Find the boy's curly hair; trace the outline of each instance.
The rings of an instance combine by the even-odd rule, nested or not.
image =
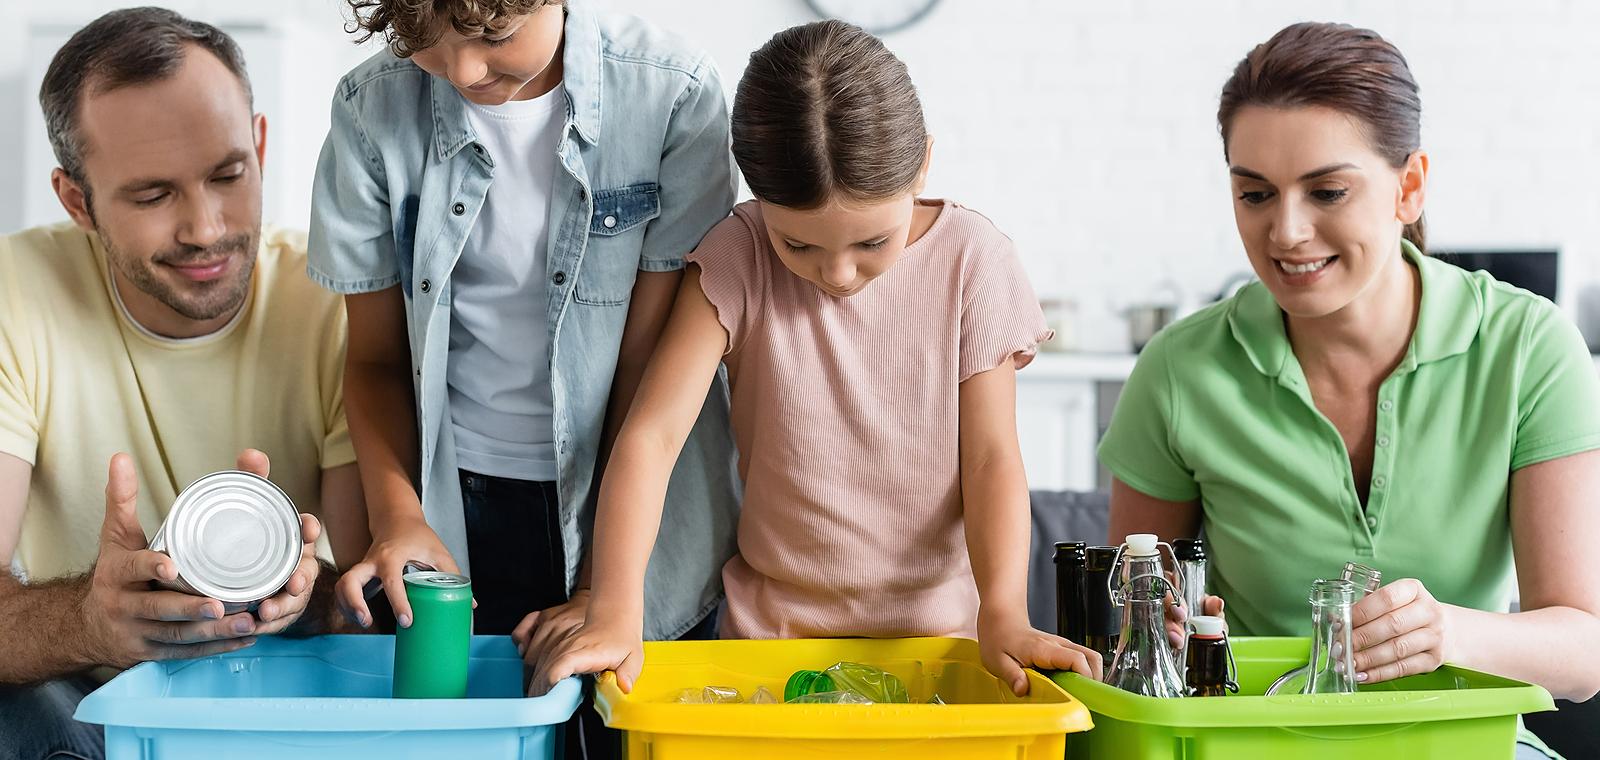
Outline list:
[[[390,49],[396,56],[404,58],[435,45],[443,34],[439,19],[447,19],[456,32],[468,38],[494,32],[503,27],[507,20],[534,12],[547,5],[560,4],[562,0],[346,0],[354,17],[346,26],[346,31],[357,35],[358,45],[380,34],[386,40]]]

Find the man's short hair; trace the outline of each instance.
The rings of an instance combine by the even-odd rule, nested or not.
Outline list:
[[[87,189],[83,174],[84,145],[78,130],[79,107],[85,90],[95,95],[128,86],[162,80],[176,73],[191,45],[212,53],[239,79],[248,103],[253,107],[253,98],[242,52],[233,38],[215,26],[189,19],[168,9],[152,7],[139,7],[107,12],[74,34],[54,56],[46,72],[39,95],[47,132],[59,165],[69,177]]]

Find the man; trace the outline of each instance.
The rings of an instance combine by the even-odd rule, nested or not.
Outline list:
[[[51,182],[71,221],[0,237],[0,569],[0,630],[0,759],[102,754],[100,730],[70,720],[78,700],[99,682],[89,674],[99,666],[127,667],[144,660],[203,656],[248,646],[256,636],[292,630],[323,631],[332,623],[332,569],[320,569],[314,549],[322,529],[315,517],[302,516],[303,561],[287,588],[251,612],[225,615],[220,601],[152,588],[150,581],[174,578],[174,561],[145,545],[182,487],[210,471],[239,467],[272,477],[303,511],[327,515],[335,555],[359,558],[365,551],[364,509],[340,396],[345,329],[341,303],[306,279],[303,236],[260,228],[261,170],[266,144],[266,118],[252,113],[251,92],[238,46],[218,29],[161,9],[141,8],[109,13],[78,32],[52,60],[39,96],[58,163]]]

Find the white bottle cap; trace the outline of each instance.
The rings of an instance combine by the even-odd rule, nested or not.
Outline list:
[[[1126,554],[1133,556],[1152,556],[1158,554],[1158,546],[1159,540],[1157,535],[1145,533],[1126,535],[1125,542],[1127,546]]]
[[[1196,635],[1200,636],[1219,637],[1224,635],[1225,628],[1223,619],[1218,616],[1197,615],[1189,618],[1190,622],[1194,627]]]

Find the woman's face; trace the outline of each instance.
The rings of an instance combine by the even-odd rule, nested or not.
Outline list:
[[[1402,264],[1399,248],[1403,226],[1421,217],[1427,167],[1427,155],[1418,150],[1397,170],[1373,149],[1359,120],[1338,111],[1321,107],[1273,108],[1248,105],[1234,115],[1228,146],[1236,223],[1253,269],[1287,315],[1313,319],[1334,314],[1357,302]]]

